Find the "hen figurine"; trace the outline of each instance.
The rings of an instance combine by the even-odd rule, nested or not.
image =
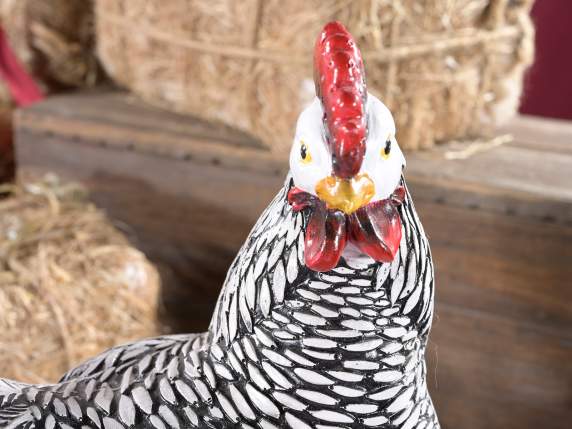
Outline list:
[[[395,124],[390,112],[379,99],[367,93],[361,55],[352,37],[339,22],[327,23],[317,39],[314,56],[316,99],[300,114],[290,157],[290,172],[282,189],[260,217],[229,270],[207,333],[167,336],[116,347],[68,372],[57,385],[28,385],[0,379],[0,426],[11,428],[157,428],[284,428],[303,429],[366,428],[439,428],[426,383],[425,348],[433,314],[433,267],[428,242],[402,178],[405,159],[395,139]]]

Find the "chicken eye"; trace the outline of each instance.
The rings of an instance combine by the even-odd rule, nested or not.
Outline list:
[[[307,164],[311,162],[312,158],[308,148],[304,141],[301,141],[300,150],[300,154],[301,162],[305,164]]]
[[[385,145],[381,152],[381,155],[383,159],[388,159],[390,155],[391,149],[392,140],[391,137],[388,137],[385,143]]]

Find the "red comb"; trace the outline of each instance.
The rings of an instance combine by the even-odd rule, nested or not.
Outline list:
[[[343,178],[350,178],[359,172],[365,152],[366,125],[365,104],[367,96],[363,63],[361,54],[352,36],[340,22],[331,22],[326,24],[317,39],[314,52],[314,76],[317,96],[321,99],[325,114],[325,121],[329,134],[328,139],[333,157],[333,171],[336,176]]]

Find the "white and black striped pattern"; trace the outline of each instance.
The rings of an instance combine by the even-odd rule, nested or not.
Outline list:
[[[326,274],[309,271],[303,264],[304,214],[294,214],[285,200],[290,180],[260,218],[230,269],[208,332],[204,334],[163,337],[115,348],[68,373],[59,384],[47,387],[13,386],[6,406],[0,406],[0,416],[20,416],[18,427],[55,428],[97,427],[107,429],[131,427],[144,428],[283,428],[306,429],[382,427],[387,428],[438,428],[438,423],[426,388],[424,351],[433,311],[433,267],[426,238],[408,195],[401,209],[404,232],[399,254],[391,264],[379,264],[367,259],[342,260],[338,267]]]

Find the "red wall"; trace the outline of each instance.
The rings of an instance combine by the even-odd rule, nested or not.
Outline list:
[[[532,12],[532,16],[536,29],[536,47],[535,62],[526,77],[521,107],[521,112],[527,114],[557,118],[572,119],[572,0],[536,0]]]

